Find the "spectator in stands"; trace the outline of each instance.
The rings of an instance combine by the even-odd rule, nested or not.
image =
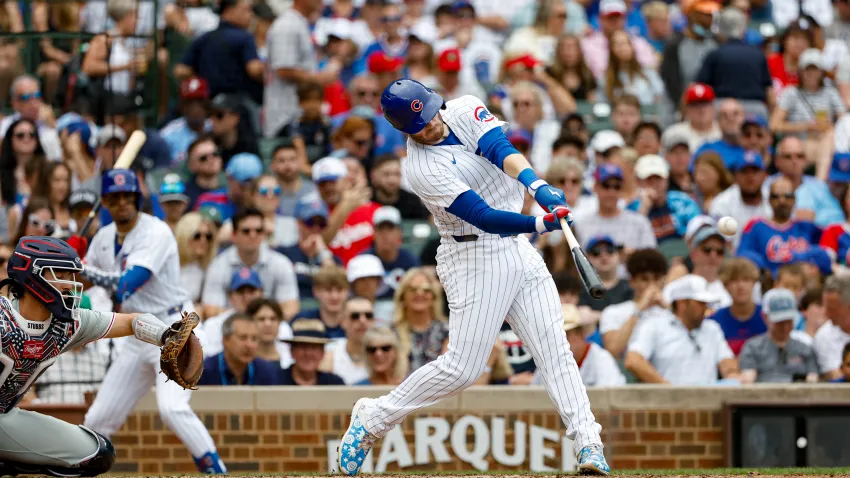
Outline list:
[[[249,303],[263,297],[264,285],[258,273],[250,268],[242,267],[231,274],[228,289],[228,308],[213,316],[207,315],[202,327],[208,341],[204,346],[205,358],[221,352],[222,340],[222,328],[225,321],[235,314],[244,314]]]
[[[673,29],[670,20],[670,10],[667,4],[661,1],[654,0],[641,5],[640,10],[641,15],[645,18],[647,29],[646,39],[653,47],[658,55],[663,58],[663,52],[665,43],[670,40],[673,33]]]
[[[343,378],[347,385],[352,385],[368,378],[368,371],[366,367],[366,356],[364,348],[364,335],[374,326],[375,320],[373,303],[364,297],[353,296],[345,302],[342,324],[345,333],[345,337],[337,339],[326,346],[324,358],[319,367],[320,371],[330,372]]]
[[[220,253],[213,261],[208,269],[202,295],[205,312],[210,316],[221,312],[227,304],[225,293],[226,289],[225,279],[241,268],[252,268],[258,273],[264,286],[265,296],[278,302],[287,319],[293,317],[299,310],[297,279],[291,261],[281,254],[271,249],[264,241],[263,214],[253,208],[247,208],[238,212],[233,219],[233,245]]]
[[[798,66],[799,58],[805,50],[814,47],[814,40],[812,28],[807,20],[800,19],[789,24],[779,39],[779,51],[770,55],[768,59],[768,65],[775,91],[775,95],[779,96],[785,87],[797,85],[799,81],[798,74],[799,70]]]
[[[394,207],[400,211],[402,216],[408,220],[426,220],[430,214],[417,196],[401,188],[402,179],[401,162],[396,156],[385,154],[376,158],[369,175],[370,179],[370,184],[373,189],[372,201],[381,205]]]
[[[533,22],[530,26],[516,29],[505,42],[503,46],[504,51],[512,51],[525,49],[536,53],[540,60],[548,64],[552,62],[555,52],[553,47],[558,40],[559,36],[565,32],[566,22],[568,15],[568,9],[566,3],[555,0],[546,0],[536,3],[536,10]]]
[[[597,81],[585,61],[581,47],[579,38],[574,35],[563,35],[558,42],[552,64],[548,70],[549,75],[556,79],[576,101],[583,101],[591,103],[595,103],[597,99]]]
[[[380,112],[380,95],[386,85],[380,84],[375,76],[365,73],[354,77],[348,87],[348,95],[351,106],[350,110],[332,117],[332,126],[336,130],[355,112],[362,112],[366,108],[357,108],[363,106],[370,108],[377,116],[370,117],[373,124],[375,133],[374,150],[374,155],[393,154],[403,158],[406,144],[406,138],[404,134],[393,127]]]
[[[250,204],[263,214],[264,232],[267,244],[272,248],[288,247],[296,244],[298,240],[298,230],[293,227],[295,221],[277,213],[282,190],[276,176],[271,174],[263,174],[254,181],[252,190],[245,202]],[[230,237],[233,231],[231,222],[226,220],[220,232],[220,237]]]
[[[596,168],[594,189],[599,203],[598,210],[575,215],[575,232],[580,243],[586,245],[591,237],[607,235],[624,248],[623,253],[627,256],[634,250],[644,248],[654,248],[658,245],[651,224],[646,217],[633,211],[620,209],[618,203],[620,199],[623,180],[623,174],[621,168],[613,164],[606,164]]]
[[[705,279],[695,275],[687,275],[667,284],[671,307],[674,317],[669,319],[658,319],[647,322],[636,330],[634,336],[628,346],[625,365],[640,381],[647,383],[670,384],[678,386],[689,385],[710,385],[716,383],[718,374],[724,379],[738,378],[739,367],[733,353],[729,347],[717,322],[703,319],[710,304],[716,301],[716,297],[708,291]]]
[[[641,105],[651,105],[659,103],[664,93],[664,86],[656,70],[652,68],[641,66],[636,56],[629,33],[623,31],[614,31],[609,38],[609,58],[607,70],[600,78],[599,90],[602,94],[601,99],[608,101],[624,94],[632,95],[639,99]]]
[[[209,131],[212,127],[208,107],[210,96],[209,86],[205,78],[191,77],[183,80],[180,84],[179,94],[180,100],[180,111],[182,116],[171,121],[160,130],[160,134],[170,148],[172,164],[182,164],[186,159],[189,146],[201,135]]]
[[[661,150],[661,141],[662,131],[660,126],[656,123],[652,121],[643,121],[636,126],[634,131],[633,146],[636,152],[636,159],[641,156],[649,154],[660,154]]]
[[[733,183],[732,176],[723,161],[717,153],[713,151],[706,151],[696,158],[694,162],[694,195],[698,205],[701,210],[706,211],[710,210],[711,205],[716,196],[730,187]],[[746,152],[745,156],[754,153]]]
[[[661,286],[668,269],[667,259],[655,249],[640,249],[632,253],[626,260],[626,269],[630,277],[629,282],[634,298],[605,308],[601,314],[599,330],[604,348],[616,357],[622,357],[624,353],[636,327],[655,317],[669,317],[667,306],[663,299]]]
[[[513,122],[517,128],[529,133],[533,138],[531,155],[529,159],[534,167],[540,171],[545,171],[548,167],[551,159],[552,145],[560,134],[560,124],[554,119],[547,119],[544,114],[543,105],[545,92],[536,84],[529,82],[519,82],[510,88],[511,112],[513,116]],[[558,94],[567,94],[560,85],[550,85],[548,90],[550,96],[554,96],[553,91],[557,90]]]
[[[294,215],[298,203],[308,195],[316,194],[316,185],[310,180],[303,177],[299,168],[299,160],[297,151],[293,142],[287,139],[282,139],[272,152],[270,169],[276,175],[281,188],[280,200],[277,213],[286,217]]]
[[[393,326],[399,338],[399,359],[404,362],[405,376],[427,363],[434,360],[441,354],[448,339],[448,322],[443,312],[442,297],[436,293],[433,279],[420,269],[415,268],[408,271],[401,280],[393,300],[394,310]]]
[[[56,120],[50,107],[42,102],[42,94],[38,80],[28,75],[23,75],[18,77],[13,81],[10,93],[11,99],[10,104],[15,113],[5,116],[0,123],[0,138],[5,138],[11,126],[16,122],[23,119],[37,126],[37,137],[45,155],[51,160],[58,161],[63,159],[62,150],[56,128]]]
[[[345,337],[345,330],[341,327],[344,311],[344,304],[351,291],[345,270],[337,265],[328,265],[320,268],[313,276],[312,294],[317,302],[317,308],[302,311],[295,318],[318,318],[325,324],[326,332],[329,338],[334,339]]]
[[[787,136],[778,142],[776,150],[775,164],[780,174],[775,175],[768,179],[763,187],[767,189],[778,177],[785,177],[790,181],[795,195],[795,202],[793,212],[795,219],[814,221],[818,226],[824,227],[834,223],[844,222],[844,215],[838,201],[830,192],[826,183],[821,179],[805,174],[805,170],[808,164],[803,142],[798,138],[793,136]]]
[[[562,306],[564,319],[563,328],[566,334],[573,356],[579,367],[582,382],[588,387],[613,386],[626,385],[626,380],[617,362],[609,352],[597,344],[586,340],[579,313],[575,305],[566,304]],[[536,369],[533,384],[543,385],[541,369]]]
[[[54,215],[47,198],[39,196],[35,196],[30,198],[21,215],[21,219],[9,244],[17,244],[23,236],[51,236],[55,230],[55,226]]]
[[[359,116],[351,115],[335,130],[331,139],[334,150],[346,150],[346,156],[354,157],[359,160],[368,171],[371,167],[373,158],[373,149],[375,134],[373,123],[367,119]]]
[[[727,252],[727,242],[725,237],[718,231],[715,220],[709,216],[701,215],[691,220],[688,225],[684,238],[688,246],[689,253],[683,262],[672,266],[667,280],[673,280],[687,274],[693,274],[704,278],[707,282],[708,291],[718,300],[711,304],[713,310],[732,305],[732,300],[719,276],[720,269]]]
[[[249,125],[250,121],[241,111],[241,100],[237,95],[223,93],[214,97],[210,104],[211,114],[211,132],[220,150],[224,164],[229,166],[230,161],[234,156],[244,153],[259,155],[257,138]],[[237,0],[243,2],[248,0]]]
[[[605,296],[598,300],[591,297],[586,290],[582,289],[579,301],[579,311],[582,317],[582,325],[599,322],[601,312],[610,306],[633,299],[633,290],[629,285],[628,281],[619,277],[618,270],[620,263],[620,249],[610,236],[603,235],[590,238],[585,248],[588,257],[592,265],[598,274],[606,290]]]
[[[566,201],[574,213],[582,208],[585,200],[588,196],[582,194],[582,179],[585,173],[585,168],[582,161],[577,156],[553,154],[552,162],[546,172],[544,179],[550,184],[560,189],[564,192]],[[566,137],[565,139],[581,143],[579,139],[575,137]]]
[[[164,177],[159,190],[158,199],[162,208],[165,213],[165,220],[173,231],[177,224],[188,208],[189,198],[185,194],[185,187],[179,175],[175,173],[169,173]]]
[[[680,191],[670,191],[668,187],[669,183],[669,166],[661,156],[655,155],[647,155],[639,158],[634,169],[641,191],[640,204],[638,208],[638,213],[647,217],[651,223],[656,240],[660,244],[667,240],[682,238],[686,232],[687,224],[695,217],[701,213],[700,207],[690,196]]]
[[[711,142],[706,142],[694,153],[694,158],[698,157],[706,151],[713,151],[720,155],[724,162],[727,169],[732,169],[734,165],[740,161],[745,151],[741,144],[741,136],[742,126],[745,119],[745,112],[740,102],[733,99],[719,100],[718,117],[718,124],[722,135],[719,140]]]
[[[85,189],[78,189],[69,195],[68,204],[71,218],[77,226],[77,232],[81,229],[87,219],[89,214],[97,202],[99,196],[92,191]],[[99,221],[95,215],[89,228],[86,232],[87,239],[91,239],[99,228]]]
[[[30,162],[35,162],[39,156],[43,157],[44,152],[41,146],[35,123],[25,119],[21,119],[12,123],[7,129],[7,134],[0,145],[0,197],[2,206],[8,210],[8,219],[10,224],[17,224],[19,217],[14,217],[14,213],[9,209],[16,205],[22,207],[31,191],[30,186],[26,180],[25,169]]]
[[[385,272],[385,276],[377,291],[377,299],[391,299],[394,295],[399,282],[406,272],[411,269],[419,266],[419,259],[403,247],[403,239],[401,221],[402,217],[398,209],[391,206],[383,206],[375,211],[373,219],[375,230],[373,247],[366,250],[364,254],[373,255],[379,258]],[[357,293],[357,288],[352,281],[353,290]]]
[[[823,291],[823,302],[826,315],[829,321],[819,328],[814,338],[813,347],[816,354],[820,372],[826,381],[834,380],[842,375],[842,365],[844,358],[844,349],[850,341],[850,278],[843,275],[834,275],[827,279]]]
[[[384,283],[384,278],[386,274],[380,259],[374,255],[365,253],[357,256],[350,261],[346,266],[346,272],[348,281],[351,287],[352,294],[358,296],[366,298],[374,303],[378,298],[378,293]],[[377,315],[380,321],[389,321],[390,317],[386,315],[381,315],[387,310],[380,310]]]
[[[217,29],[202,35],[194,39],[174,69],[174,75],[180,80],[193,76],[205,78],[209,84],[210,93],[212,97],[225,93],[243,94],[252,101],[260,105],[263,101],[263,85],[265,66],[258,56],[254,37],[248,30],[253,20],[252,4],[251,0],[224,0],[219,7],[220,22]],[[268,34],[271,52],[275,37],[272,29]]]
[[[769,128],[768,120],[764,116],[747,115],[742,126],[741,144],[744,149],[756,152],[761,155],[766,165],[772,163],[773,149],[773,135]]]
[[[167,168],[171,166],[171,155],[168,144],[161,136],[156,128],[146,127],[143,115],[144,110],[137,102],[139,98],[131,95],[114,95],[106,106],[106,115],[112,123],[121,128],[124,132],[140,130],[145,133],[146,139],[140,150],[134,163],[134,169],[146,171],[156,168]],[[97,128],[90,124],[93,136]],[[140,181],[143,187],[145,182]]]
[[[368,377],[354,384],[357,385],[397,385],[401,383],[407,374],[407,370],[403,369],[405,362],[399,358],[399,338],[389,327],[379,326],[370,329],[364,334],[363,343]]]
[[[282,370],[279,380],[276,384],[283,385],[311,386],[318,385],[344,385],[343,379],[335,374],[321,371],[319,367],[324,357],[326,344],[330,342],[324,325],[321,320],[308,318],[299,318],[291,323],[293,334],[292,338],[284,339],[286,343],[290,344],[292,356],[294,361],[292,365]]]
[[[813,345],[813,340],[818,330],[828,321],[823,304],[823,292],[822,288],[809,288],[805,292],[799,302],[799,310],[803,320],[803,324],[797,324],[792,334],[794,338],[808,345]]]
[[[299,156],[300,170],[309,175],[311,165],[321,158],[327,156],[331,151],[330,139],[332,134],[330,119],[322,111],[326,91],[320,83],[307,81],[300,84],[297,89],[297,95],[300,111],[299,115],[281,129],[278,136],[286,138],[290,138]]]
[[[844,348],[842,352],[842,359],[840,371],[842,375],[834,379],[830,380],[830,382],[837,383],[843,383],[850,382],[850,341]]]
[[[206,271],[218,251],[218,246],[216,236],[216,226],[211,220],[196,212],[191,212],[184,215],[173,229],[178,248],[181,270],[181,281],[197,309],[201,312],[201,295],[205,280]]]
[[[282,368],[288,367],[292,362],[289,344],[280,340],[292,338],[292,331],[289,323],[283,320],[283,312],[275,301],[265,298],[256,298],[247,305],[245,314],[253,318],[258,328],[258,344],[257,357],[271,362],[279,363]]]
[[[731,258],[722,263],[719,273],[719,278],[731,298],[731,305],[719,309],[710,318],[718,322],[733,353],[737,356],[748,339],[767,331],[762,315],[762,307],[754,301],[754,288],[760,276],[757,266],[745,258]]]
[[[236,211],[251,205],[251,195],[255,185],[255,181],[263,174],[263,164],[259,157],[250,153],[240,153],[232,158],[225,171],[227,185],[226,189],[206,192],[199,195],[196,201],[196,208],[202,207],[207,204],[215,204],[220,207],[225,221],[231,219]],[[219,231],[219,236],[222,241],[226,241],[230,238],[222,227]],[[213,169],[215,165],[210,165],[209,170]]]
[[[612,110],[611,117],[611,123],[615,131],[620,134],[628,145],[633,144],[633,138],[634,132],[641,120],[641,110],[640,101],[635,97],[628,94],[617,96],[611,103]]]
[[[744,343],[740,355],[741,383],[771,383],[818,382],[818,371],[815,355],[811,347],[791,336],[797,314],[797,301],[793,293],[787,289],[775,288],[767,292],[763,298],[763,310],[762,314],[767,325],[767,332],[750,338]]]
[[[480,98],[486,98],[485,92],[474,78],[467,77],[460,74],[462,64],[461,53],[459,49],[455,48],[451,48],[445,50],[438,55],[436,63],[437,69],[437,75],[436,75],[441,96],[447,101],[458,98],[465,95],[470,95]]]
[[[328,249],[324,242],[321,233],[327,226],[328,214],[327,207],[317,198],[306,198],[295,208],[295,216],[297,223],[298,242],[294,245],[277,249],[292,262],[297,276],[300,298],[305,299],[313,297],[313,277],[322,267],[332,265],[339,262]]]
[[[269,385],[277,385],[281,370],[278,364],[257,357],[259,334],[257,325],[251,316],[236,312],[225,320],[221,328],[223,351],[216,355],[207,357],[204,361],[204,369],[198,385],[214,385],[219,386],[238,385],[256,386]]]
[[[735,183],[718,194],[714,199],[708,209],[710,215],[714,217],[730,216],[736,220],[739,225],[746,225],[751,220],[759,217],[767,219],[772,218],[773,212],[770,206],[767,195],[762,187],[767,176],[765,164],[761,155],[751,151],[747,151],[732,169],[734,176]],[[737,246],[741,233],[740,229],[734,236],[733,246]]]
[[[221,190],[223,186],[220,181],[220,174],[223,168],[223,163],[220,152],[212,137],[202,133],[187,149],[187,163],[188,177],[185,183],[185,193],[189,198],[189,210],[197,210],[199,206],[198,199],[201,195]]]
[[[664,157],[669,166],[669,190],[674,191],[681,191],[692,195],[695,186],[693,180],[692,174],[689,167],[691,158],[688,138],[682,134],[668,134],[665,132],[662,136],[662,144],[664,151]]]
[[[141,75],[146,72],[149,61],[145,54],[134,51],[131,38],[137,31],[137,7],[132,1],[113,1],[108,4],[107,13],[114,26],[106,34],[96,35],[89,43],[82,60],[81,71],[89,78],[96,79],[103,79],[104,88],[113,93],[128,95],[135,92],[136,75]],[[102,108],[107,106],[107,97],[103,96],[93,100]]]
[[[606,0],[599,3],[599,23],[600,29],[591,33],[582,39],[581,46],[588,65],[596,78],[601,78],[608,66],[609,56],[608,43],[613,34],[618,31],[624,31],[627,8],[626,3],[622,0]],[[632,37],[636,59],[643,67],[657,68],[658,60],[653,49],[642,37]]]
[[[674,124],[667,128],[664,133],[663,138],[684,137],[690,150],[697,151],[704,143],[712,143],[722,138],[722,132],[716,120],[715,107],[715,93],[711,86],[700,83],[694,83],[687,87],[681,100],[683,121]],[[703,3],[715,3],[712,1]],[[677,105],[680,100],[676,100]],[[689,62],[693,60],[689,58]]]

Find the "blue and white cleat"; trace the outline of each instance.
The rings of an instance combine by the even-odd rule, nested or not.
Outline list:
[[[378,437],[372,434],[367,431],[359,414],[359,412],[365,405],[366,398],[362,398],[355,403],[350,424],[341,441],[337,451],[338,459],[339,471],[350,476],[356,475],[360,470],[368,454]]]
[[[602,475],[606,476],[610,474],[610,468],[604,456],[602,447],[599,445],[588,445],[581,449],[578,459],[579,465],[579,473],[583,475]]]

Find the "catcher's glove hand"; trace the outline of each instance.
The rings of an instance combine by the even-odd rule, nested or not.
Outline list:
[[[161,349],[160,364],[161,370],[169,379],[173,380],[185,389],[194,389],[203,372],[203,351],[199,340],[192,330],[200,323],[200,318],[196,312],[184,312],[181,320],[172,324],[164,340]]]

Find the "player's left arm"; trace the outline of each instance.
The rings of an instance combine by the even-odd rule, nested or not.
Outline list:
[[[83,276],[94,284],[105,288],[114,293],[118,302],[122,303],[126,300],[152,278],[152,274],[151,270],[139,265],[130,265],[123,273],[103,271],[92,266],[86,265],[82,273]]]

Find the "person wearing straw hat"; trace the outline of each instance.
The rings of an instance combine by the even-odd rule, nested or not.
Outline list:
[[[292,337],[281,341],[289,344],[294,362],[290,367],[282,370],[279,381],[280,385],[308,386],[325,385],[346,385],[341,377],[332,373],[319,371],[319,366],[324,357],[325,345],[330,342],[323,322],[319,319],[307,318],[298,318],[291,323]]]
[[[563,304],[562,308],[564,319],[563,327],[572,352],[579,367],[582,380],[587,387],[600,386],[618,386],[626,384],[626,380],[615,359],[607,350],[596,344],[586,340],[583,324],[577,307],[572,304]],[[535,373],[532,384],[542,384],[543,379],[539,368]]]

